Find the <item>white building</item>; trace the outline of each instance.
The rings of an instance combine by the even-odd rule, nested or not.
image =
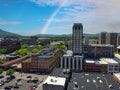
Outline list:
[[[73,52],[70,50],[69,49],[66,53],[65,55],[64,53],[64,55],[60,57],[60,68],[70,69],[73,70],[82,71],[83,69],[83,56],[78,55],[74,55],[73,57]]]
[[[83,25],[80,23],[75,23],[73,26],[72,39],[72,46],[73,54],[77,55],[75,54],[79,55],[82,55],[83,51]]]
[[[43,86],[43,90],[65,90],[66,84],[66,78],[56,77],[52,76],[48,76],[48,78],[44,81]]]
[[[108,73],[119,72],[119,63],[111,58],[101,58],[100,60],[107,63],[108,67]]]

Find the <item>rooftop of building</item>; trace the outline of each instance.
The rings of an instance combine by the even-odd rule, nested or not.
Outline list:
[[[115,58],[114,56],[115,61],[119,62],[120,64],[120,55],[119,54],[115,54]]]
[[[74,26],[78,26],[82,25],[82,23],[74,23]]]
[[[99,60],[107,63],[110,64],[118,64],[118,62],[117,62],[112,58],[102,58]]]
[[[71,82],[68,83],[68,87],[67,90],[110,90],[109,88],[109,84],[110,86],[112,83],[114,90],[119,90],[119,85],[113,78],[111,74],[107,74],[97,73],[72,73],[72,75]]]
[[[98,59],[85,59],[85,62],[88,63],[101,64],[118,64],[118,62],[112,58],[102,58]]]
[[[120,49],[120,46],[118,46],[117,49]]]
[[[106,47],[115,47],[113,45],[107,44],[88,44],[91,46],[95,46]]]
[[[48,59],[46,60],[50,59],[55,56],[55,53],[59,50],[52,47],[47,47],[43,49],[37,54],[39,59],[42,59],[40,60],[45,59],[43,60]]]
[[[59,77],[69,78],[71,73],[71,70],[69,69],[56,68],[51,72],[50,76],[54,76]]]
[[[44,82],[43,84],[58,85],[63,86],[65,86],[66,80],[66,78],[61,77],[49,76],[48,77]]]
[[[73,54],[72,50],[68,50],[64,53],[63,57],[66,57],[73,56]]]

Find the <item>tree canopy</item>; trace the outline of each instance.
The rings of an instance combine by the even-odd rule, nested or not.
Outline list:
[[[0,53],[5,54],[7,51],[7,49],[3,49],[5,48],[1,49],[0,48]]]
[[[2,64],[8,60],[5,58],[0,58],[0,64]]]
[[[67,47],[63,44],[53,44],[53,47],[56,48],[63,50],[62,51]]]
[[[3,72],[3,69],[0,68],[0,74],[4,73]]]
[[[14,70],[12,69],[8,69],[6,73],[6,75],[9,75],[10,76],[14,74]]]

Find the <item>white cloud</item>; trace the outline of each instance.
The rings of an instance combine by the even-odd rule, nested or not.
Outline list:
[[[54,6],[59,5],[65,0],[30,0],[30,1],[35,3],[41,6],[49,5],[50,6]]]
[[[23,22],[15,21],[10,21],[0,20],[0,25],[5,25],[3,26],[9,25],[13,25],[11,26],[17,25],[22,23]]]
[[[61,24],[61,22],[69,23],[71,24],[75,22],[82,22],[85,28],[85,31],[88,32],[94,32],[96,33],[102,31],[109,31],[107,32],[113,31],[120,32],[120,5],[120,0],[31,0],[33,2],[41,6],[59,6],[63,3],[62,8],[55,18],[52,21],[52,23],[57,23]],[[64,1],[64,3],[62,2]]]

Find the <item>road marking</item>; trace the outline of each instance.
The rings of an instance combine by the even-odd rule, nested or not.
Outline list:
[[[100,83],[102,83],[102,80],[99,80]]]
[[[85,75],[90,75],[86,73]]]
[[[84,86],[81,86],[81,88],[84,88]]]
[[[96,80],[93,80],[93,83],[96,83]]]
[[[87,83],[91,82],[89,81],[91,80],[87,79]]]

